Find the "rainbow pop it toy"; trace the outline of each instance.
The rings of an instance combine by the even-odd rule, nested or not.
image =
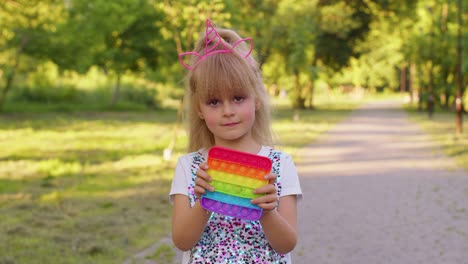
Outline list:
[[[262,208],[250,203],[250,199],[262,196],[254,194],[254,189],[268,184],[268,180],[263,177],[271,171],[272,161],[266,157],[216,146],[211,148],[208,154],[208,164],[209,168],[207,171],[212,179],[211,185],[215,188],[214,192],[207,191],[201,198],[201,206],[207,210],[235,217],[251,220],[259,220],[262,214]]]

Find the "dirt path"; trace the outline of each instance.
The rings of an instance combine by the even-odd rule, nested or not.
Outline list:
[[[452,161],[442,154],[426,135],[415,125],[409,122],[406,115],[394,101],[369,104],[356,111],[346,120],[327,133],[316,143],[305,148],[301,160],[296,162],[301,176],[304,199],[299,204],[299,242],[293,254],[293,263],[342,264],[443,264],[468,264],[468,173],[457,168]]]

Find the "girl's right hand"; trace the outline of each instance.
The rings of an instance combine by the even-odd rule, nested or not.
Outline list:
[[[194,192],[198,199],[200,199],[202,194],[203,194],[207,191],[205,190],[214,191],[214,188],[208,183],[212,181],[212,178],[207,174],[208,167],[207,163],[201,163],[196,173],[197,177],[195,181],[195,185]]]

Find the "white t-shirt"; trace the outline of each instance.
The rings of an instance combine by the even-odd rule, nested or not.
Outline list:
[[[259,221],[252,221],[231,217],[216,213],[212,213],[210,218],[200,240],[191,250],[184,252],[182,264],[195,263],[199,264],[214,263],[276,263],[287,264],[291,263],[291,259],[290,254],[279,254],[270,246],[266,238]],[[268,157],[272,162],[272,173],[277,175],[276,187],[278,192],[278,197],[289,195],[296,195],[300,200],[302,197],[302,193],[295,165],[290,155],[263,145],[261,150],[256,154]],[[207,151],[200,150],[181,156],[177,163],[170,193],[171,202],[173,195],[178,194],[187,195],[190,201],[190,205],[194,206],[197,198],[194,192],[196,173],[200,164],[206,161]]]

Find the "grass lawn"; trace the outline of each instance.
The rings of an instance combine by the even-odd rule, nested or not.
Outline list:
[[[168,146],[174,132],[176,111],[170,110],[131,112],[41,112],[5,113],[0,115],[0,264],[29,263],[100,263],[120,263],[169,234],[171,209],[168,196],[174,166],[178,155],[184,153],[186,138],[184,131],[179,131],[172,159],[166,162],[162,158],[163,150]],[[319,105],[316,111],[292,111],[283,100],[276,102],[273,128],[279,139],[278,147],[295,156],[300,147],[312,141],[338,121],[344,118],[358,102],[338,104]],[[171,260],[170,247],[162,245],[151,258],[158,259],[165,255],[168,264]]]
[[[116,263],[162,236],[166,235],[169,228],[168,218],[170,214],[167,193],[174,161],[164,162],[160,154],[169,139],[174,114],[171,110],[151,113],[79,113],[57,114],[53,113],[31,114],[9,114],[0,116],[0,234],[0,263]],[[184,140],[180,139],[181,146]]]
[[[449,112],[437,109],[431,120],[426,112],[418,112],[416,107],[408,107],[406,108],[411,119],[420,125],[423,129],[426,132],[440,145],[445,154],[454,159],[458,165],[468,171],[468,121],[467,123],[468,115],[465,114],[463,118],[463,124],[464,132],[458,136],[455,132],[456,130],[456,114],[453,112]]]

